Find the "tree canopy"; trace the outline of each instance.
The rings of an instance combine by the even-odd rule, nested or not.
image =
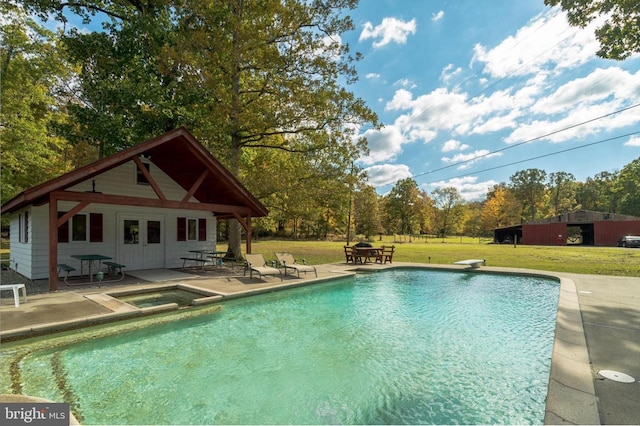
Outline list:
[[[366,151],[366,140],[356,138],[356,130],[362,126],[379,126],[377,115],[345,88],[357,78],[355,63],[361,55],[351,53],[348,45],[341,42],[340,34],[353,28],[352,20],[344,11],[356,7],[358,0],[244,0],[88,1],[80,3],[63,3],[47,0],[28,0],[23,3],[30,12],[45,16],[52,14],[64,22],[70,14],[76,14],[88,22],[101,22],[101,29],[93,32],[69,31],[62,37],[69,62],[78,65],[77,83],[71,89],[67,106],[69,123],[58,127],[59,134],[76,146],[83,143],[95,147],[98,156],[105,156],[179,126],[185,126],[218,158],[252,190],[262,190],[261,176],[251,172],[261,169],[248,163],[261,156],[253,150],[269,150],[310,157],[305,174],[316,173],[301,182],[315,181],[316,187],[327,188],[345,176],[345,165],[351,164]],[[240,227],[235,224],[229,236],[233,254],[240,255]],[[315,199],[319,204],[333,199],[329,191],[324,191],[323,196]]]
[[[558,5],[567,12],[570,25],[584,27],[601,15],[605,17],[605,22],[595,30],[595,34],[600,44],[600,49],[596,54],[603,58],[618,60],[624,60],[632,54],[640,52],[640,2],[633,0],[544,0],[546,5],[554,6]]]

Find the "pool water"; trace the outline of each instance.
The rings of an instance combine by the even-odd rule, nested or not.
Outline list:
[[[225,302],[218,313],[86,341],[61,348],[33,352],[21,360],[22,393],[70,403],[85,424],[494,424],[539,424],[543,423],[559,289],[558,281],[518,276],[412,270],[395,270]]]

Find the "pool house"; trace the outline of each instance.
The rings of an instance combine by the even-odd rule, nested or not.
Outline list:
[[[246,251],[251,253],[251,218],[267,216],[268,210],[185,128],[178,128],[80,168],[20,193],[2,206],[2,214],[10,214],[10,239],[11,249],[10,268],[30,279],[49,279],[49,290],[56,291],[59,265],[67,265],[74,269],[71,274],[81,274],[81,255],[97,255],[126,266],[128,270],[181,267],[183,263],[182,257],[191,250],[210,250],[216,246],[216,229],[218,219],[236,218],[246,232]]]

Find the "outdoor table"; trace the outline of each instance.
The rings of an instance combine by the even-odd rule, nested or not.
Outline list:
[[[369,262],[371,258],[376,258],[381,251],[383,250],[382,247],[363,247],[353,246],[354,254],[356,258],[360,258],[363,264]]]
[[[97,254],[92,254],[86,255],[71,255],[70,257],[80,260],[81,264],[81,277],[83,274],[83,268],[84,262],[87,262],[88,266],[90,282],[94,281],[93,280],[92,270],[93,264],[96,260],[98,263],[98,271],[102,270],[101,269],[101,265],[103,260],[109,260],[113,258]]]
[[[208,253],[208,250],[189,250],[189,253],[192,253],[196,254],[196,258],[201,259],[205,256],[204,255]]]
[[[221,266],[222,266],[222,259],[227,252],[225,251],[218,251],[214,250],[212,251],[208,251],[209,257],[211,257],[216,265]]]

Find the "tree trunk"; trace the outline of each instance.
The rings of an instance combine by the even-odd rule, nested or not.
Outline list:
[[[228,247],[226,256],[234,258],[239,259],[243,258],[241,250],[241,242],[242,244],[241,231],[242,227],[236,219],[229,219],[229,232]]]

